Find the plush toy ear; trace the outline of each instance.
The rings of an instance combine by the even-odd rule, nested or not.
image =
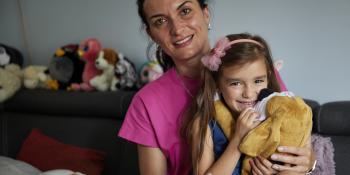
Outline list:
[[[235,121],[233,116],[229,109],[220,101],[222,100],[217,100],[214,102],[216,114],[214,117],[217,122],[223,131],[226,137],[229,139],[231,138],[234,132]]]

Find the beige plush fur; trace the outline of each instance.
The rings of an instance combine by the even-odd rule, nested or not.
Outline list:
[[[290,146],[297,146],[301,147],[305,145],[310,137],[312,126],[312,112],[309,106],[299,97],[276,96],[267,101],[266,112],[267,119],[258,126],[249,132],[243,139],[239,147],[240,151],[246,155],[243,161],[242,175],[250,174],[251,170],[249,159],[259,155],[268,159],[276,150],[279,145]],[[231,138],[233,134],[235,125],[234,118],[231,113],[221,101],[217,101],[215,104],[216,114],[215,118],[223,130],[226,137]]]

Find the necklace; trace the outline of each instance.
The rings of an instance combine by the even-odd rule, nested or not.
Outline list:
[[[184,82],[181,78],[177,70],[175,68],[175,72],[176,76],[180,82],[181,85],[188,95],[192,98],[194,98],[193,94],[191,92],[186,86]]]

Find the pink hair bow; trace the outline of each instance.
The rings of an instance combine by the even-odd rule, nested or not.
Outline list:
[[[229,49],[231,45],[229,40],[227,37],[223,37],[217,42],[215,46],[208,55],[204,56],[201,60],[204,66],[208,68],[209,70],[213,71],[217,71],[222,62],[221,59],[221,57],[225,56],[226,53],[225,53],[227,49]]]

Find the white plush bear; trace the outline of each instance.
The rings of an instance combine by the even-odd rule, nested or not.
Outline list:
[[[3,102],[14,95],[21,87],[21,71],[20,67],[16,64],[11,64],[13,63],[6,65],[5,68],[0,68],[0,102]]]

